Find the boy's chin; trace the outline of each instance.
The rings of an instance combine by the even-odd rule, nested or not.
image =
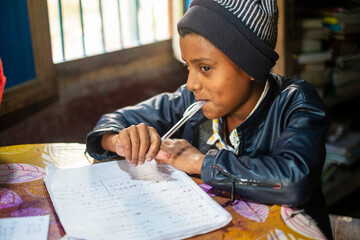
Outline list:
[[[221,117],[222,116],[219,116],[215,114],[207,112],[205,112],[203,111],[204,116],[208,119],[217,119]]]
[[[206,103],[201,110],[204,116],[208,119],[217,119],[222,117],[221,114],[217,111],[213,111],[217,109],[215,108],[213,108],[213,106],[207,103]]]

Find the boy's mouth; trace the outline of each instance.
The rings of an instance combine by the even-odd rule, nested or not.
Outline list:
[[[197,101],[201,101],[205,102],[201,109],[202,109],[206,106],[209,101],[210,100],[198,99],[197,100]]]

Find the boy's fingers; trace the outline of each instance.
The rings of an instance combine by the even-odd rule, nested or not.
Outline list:
[[[150,161],[155,158],[155,157],[159,151],[161,143],[161,139],[157,132],[154,128],[149,128],[150,140],[150,145],[149,149],[147,153],[146,161]]]
[[[170,159],[171,155],[166,151],[164,150],[160,150],[156,156],[155,159],[158,161],[165,161],[169,159]]]
[[[138,155],[140,147],[140,139],[137,127],[137,126],[133,126],[135,125],[129,127],[129,130],[131,142],[131,156],[130,160],[133,166],[137,166],[138,164]]]
[[[143,123],[138,125],[140,143],[138,157],[138,162],[141,166],[143,164],[145,160],[145,156],[149,149],[150,145],[150,139],[148,127],[144,124]]]
[[[134,166],[141,165],[146,161],[150,161],[155,158],[159,151],[161,143],[161,139],[157,132],[155,128],[150,127],[142,123],[138,125],[133,125],[121,131],[118,135],[118,140],[116,144],[117,153],[120,155],[125,156],[126,160]],[[165,155],[161,153],[162,158],[167,159],[165,152]]]
[[[121,144],[119,139],[117,137],[115,141],[115,145],[116,153],[120,156],[125,156],[125,153],[124,148]]]
[[[131,159],[131,140],[129,134],[128,129],[123,129],[119,134],[119,138],[120,144],[123,148],[123,155],[129,163]]]

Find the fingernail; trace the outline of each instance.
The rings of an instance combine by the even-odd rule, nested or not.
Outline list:
[[[148,157],[147,156],[146,161],[150,162],[152,159],[152,157]]]

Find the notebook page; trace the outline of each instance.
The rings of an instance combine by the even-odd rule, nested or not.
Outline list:
[[[5,240],[21,240],[25,239],[30,240],[47,240],[48,238],[49,225],[50,219],[49,215],[43,215],[39,216],[20,217],[8,218],[0,218],[0,239]]]
[[[49,165],[46,169],[47,175],[44,181],[48,190],[58,216],[67,234],[71,237],[83,239],[134,239],[138,240],[147,239],[181,239],[215,230],[228,224],[231,220],[231,215],[206,194],[192,179],[183,172],[168,165],[158,165],[154,161],[137,167],[132,167],[127,161],[122,160],[118,161],[106,162],[84,167],[71,169],[60,169],[53,165]]]

